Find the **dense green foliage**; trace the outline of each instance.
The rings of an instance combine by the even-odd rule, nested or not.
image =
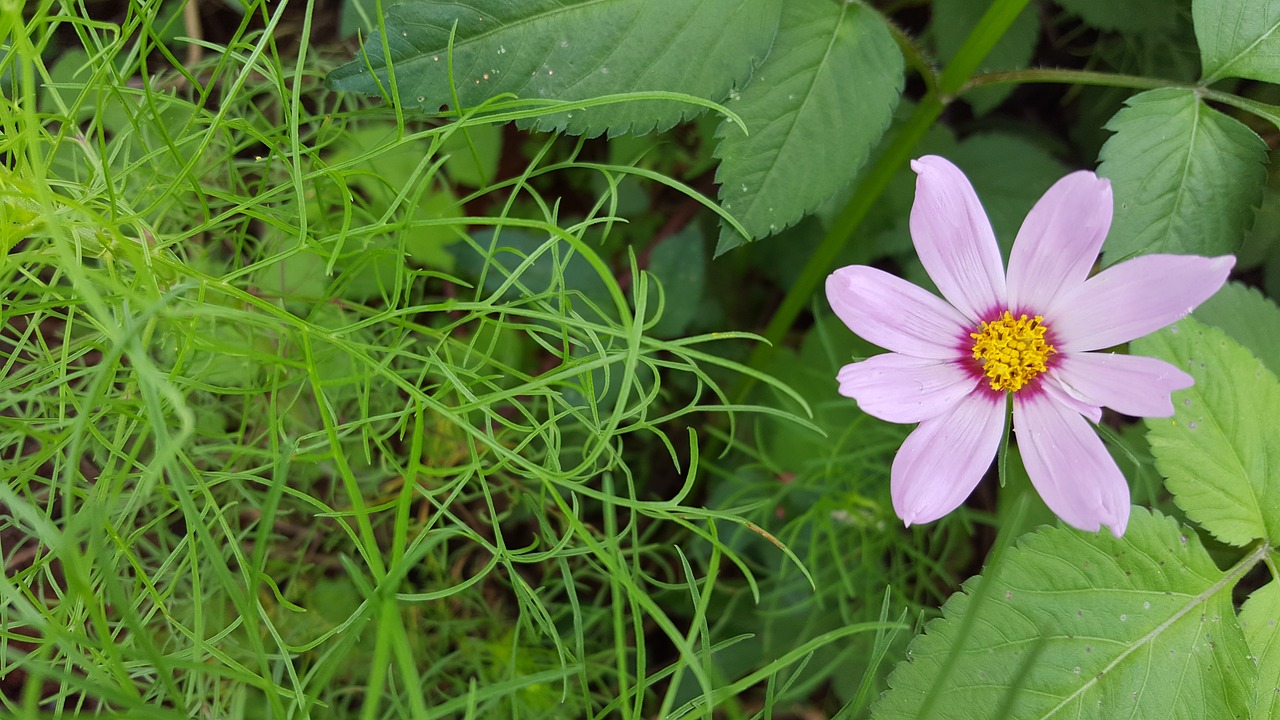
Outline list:
[[[1280,685],[1276,540],[1280,529],[1280,249],[1280,194],[1267,185],[1280,126],[1280,14],[1265,0],[937,0],[921,2],[806,0],[434,0],[70,2],[0,2],[0,536],[0,714],[6,717],[267,718],[1271,717]],[[1186,320],[1131,344],[1190,372],[1197,385],[1174,395],[1175,417],[1137,421],[1108,412],[1099,426],[1140,504],[1124,538],[1062,529],[1031,488],[1015,447],[962,509],[935,523],[904,528],[889,500],[889,465],[909,428],[877,421],[835,391],[839,366],[881,351],[849,334],[817,292],[836,266],[869,263],[929,286],[907,229],[915,183],[906,161],[929,152],[950,158],[974,181],[1005,254],[1030,206],[1064,173],[1084,166],[1111,180],[1117,206],[1100,265],[1148,253],[1237,254],[1236,280]]]

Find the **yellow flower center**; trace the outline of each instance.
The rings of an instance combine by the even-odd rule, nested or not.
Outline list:
[[[1027,384],[1040,373],[1045,372],[1047,358],[1057,351],[1044,340],[1045,329],[1041,315],[1030,318],[1024,314],[1015,319],[1009,311],[1005,311],[1002,316],[991,322],[983,322],[979,331],[969,334],[975,340],[972,349],[973,357],[981,362],[985,376],[989,378],[991,389],[998,391],[1008,390],[1016,392]]]

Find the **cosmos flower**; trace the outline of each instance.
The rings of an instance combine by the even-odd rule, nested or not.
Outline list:
[[[1029,478],[1050,509],[1069,525],[1091,532],[1106,524],[1117,537],[1124,533],[1130,510],[1129,490],[1124,476],[1089,423],[1099,423],[1103,406],[1131,416],[1169,417],[1174,414],[1170,393],[1193,385],[1192,377],[1164,361],[1104,351],[1164,327],[1187,315],[1224,284],[1235,258],[1152,254],[1131,259],[1088,277],[1112,220],[1113,201],[1109,182],[1085,170],[1067,175],[1050,188],[1027,215],[1012,247],[1007,275],[990,223],[970,183],[959,169],[941,157],[927,156],[911,162],[919,178],[909,226],[920,260],[946,301],[889,273],[867,266],[845,266],[827,277],[826,293],[833,310],[854,333],[890,352],[844,366],[838,373],[839,393],[855,399],[865,413],[893,423],[918,423],[898,451],[891,469],[891,493],[895,512],[908,525],[936,520],[962,503],[989,468],[1004,435],[1008,394],[1012,396],[1014,432]]]

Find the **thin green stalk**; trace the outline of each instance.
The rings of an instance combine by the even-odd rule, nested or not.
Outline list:
[[[1230,93],[1193,84],[1182,83],[1160,78],[1067,69],[1029,69],[988,73],[971,78],[961,91],[962,94],[976,88],[983,87],[1034,83],[1086,85],[1128,88],[1139,90],[1177,88],[1195,91],[1200,97],[1251,113],[1280,127],[1280,106],[1271,105]]]
[[[917,146],[945,108],[961,91],[995,44],[1025,7],[1029,0],[995,0],[937,80],[936,89],[921,101],[886,150],[869,170],[789,290],[763,333],[766,342],[756,346],[748,364],[755,369],[762,367],[773,346],[778,345],[831,269],[832,265],[897,172],[913,155]]]

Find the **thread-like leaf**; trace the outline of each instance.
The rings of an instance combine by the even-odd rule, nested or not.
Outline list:
[[[391,88],[385,60],[389,54],[401,104],[433,109],[456,102],[469,108],[504,92],[526,98],[573,101],[620,93],[657,91],[678,92],[718,102],[747,80],[754,65],[767,54],[777,29],[782,0],[519,0],[467,0],[445,3],[422,0],[410,0],[387,9],[384,35],[370,36],[356,60],[331,72],[326,82],[331,89],[387,96]],[[545,115],[533,122],[538,129],[593,135],[607,131],[612,135],[666,128],[702,110],[683,102],[643,99]],[[450,64],[450,32],[454,33]]]

